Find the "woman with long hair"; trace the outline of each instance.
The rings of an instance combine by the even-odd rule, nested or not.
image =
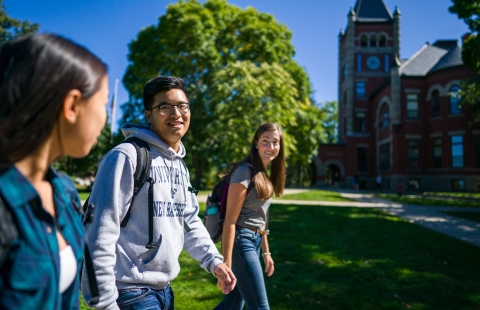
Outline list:
[[[260,126],[255,133],[251,146],[250,154],[241,161],[231,164],[226,168],[229,175],[229,187],[222,239],[222,254],[225,259],[225,263],[230,266],[237,279],[237,284],[234,290],[227,295],[215,309],[243,309],[244,304],[250,309],[269,309],[269,305],[261,265],[259,258],[261,249],[266,275],[271,276],[274,271],[274,263],[268,243],[268,212],[271,201],[273,195],[279,196],[283,195],[286,174],[285,170],[284,143],[282,132],[279,126],[273,123],[267,123]]]
[[[106,65],[88,50],[69,40],[52,34],[19,36],[1,46],[0,57],[0,202],[16,226],[17,236],[9,245],[8,250],[2,249],[5,258],[0,266],[0,309],[79,309],[79,272],[83,261],[84,235],[79,197],[72,181],[66,176],[50,167],[54,161],[64,155],[76,158],[85,157],[96,142],[106,121],[106,106],[108,99],[108,81]]]

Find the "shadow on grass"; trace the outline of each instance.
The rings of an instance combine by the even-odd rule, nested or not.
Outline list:
[[[266,280],[269,298],[272,309],[316,309],[320,308],[345,309],[402,309],[410,307],[414,309],[478,309],[480,305],[480,248],[414,225],[378,210],[371,209],[281,205],[273,205],[270,225],[271,234],[269,238],[275,262],[275,275]]]

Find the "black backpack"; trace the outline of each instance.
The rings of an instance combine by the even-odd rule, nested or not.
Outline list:
[[[210,196],[208,196],[204,213],[203,223],[209,233],[210,236],[214,243],[217,243],[222,240],[223,225],[225,217],[229,184],[229,175],[225,175],[214,187]],[[249,164],[251,180],[247,189],[247,196],[254,187],[254,181],[253,183],[254,174],[253,167]]]

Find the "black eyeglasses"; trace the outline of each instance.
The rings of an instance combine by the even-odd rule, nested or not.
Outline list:
[[[190,109],[190,103],[183,103],[176,105],[174,105],[166,103],[161,103],[155,107],[151,108],[151,111],[158,108],[159,110],[160,115],[170,115],[174,113],[174,108],[177,108],[180,114],[184,115],[188,113]]]

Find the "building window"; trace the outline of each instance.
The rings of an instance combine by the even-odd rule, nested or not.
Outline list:
[[[377,36],[374,34],[370,36],[370,47],[376,47],[377,45]]]
[[[438,91],[436,90],[435,89],[432,93],[432,117],[435,117],[440,116],[440,96]]]
[[[421,189],[420,188],[420,179],[416,178],[409,178],[408,181],[408,189],[415,190]]]
[[[455,191],[464,191],[465,189],[465,180],[463,179],[452,179],[452,190]]]
[[[346,104],[347,102],[347,93],[348,92],[344,91],[343,96],[343,104]]]
[[[452,167],[457,168],[461,168],[464,166],[463,145],[463,136],[459,135],[454,135],[456,136],[451,136],[451,142],[452,162]]]
[[[390,56],[389,54],[385,54],[384,57],[384,64],[385,72],[389,72],[390,70],[390,61],[389,56]]]
[[[460,87],[457,85],[450,87],[450,114],[454,115],[456,114],[460,114],[462,113],[461,106],[461,99],[459,93]]]
[[[385,47],[386,45],[386,36],[383,34],[382,33],[379,37],[379,47]]]
[[[384,143],[386,144],[381,145],[379,149],[379,155],[380,161],[379,163],[380,167],[379,167],[381,171],[389,170],[390,168],[390,144],[388,143]]]
[[[442,153],[441,142],[441,138],[434,138],[432,142],[433,142],[433,166],[434,168],[438,168],[442,167]]]
[[[363,172],[367,171],[367,148],[363,147],[358,147],[357,150],[357,171],[359,171]]]
[[[344,137],[346,137],[347,133],[347,119],[345,116],[343,119],[343,129]]]
[[[407,119],[418,119],[418,95],[414,93],[411,93],[407,94]]]
[[[356,82],[356,98],[361,99],[366,97],[366,83],[364,82]]]
[[[358,112],[356,113],[355,124],[355,131],[358,132],[365,132],[365,112]]]
[[[389,108],[388,104],[384,103],[380,111],[379,122],[379,128],[381,128],[385,127],[389,125]]]
[[[475,166],[476,168],[480,168],[480,136],[474,136],[475,146]]]
[[[362,71],[362,54],[357,54],[357,71],[360,72]]]
[[[418,168],[419,166],[419,140],[407,140],[407,167],[410,168]]]
[[[360,42],[360,46],[363,47],[367,47],[368,45],[368,39],[367,34],[366,36],[365,34],[361,36]]]

